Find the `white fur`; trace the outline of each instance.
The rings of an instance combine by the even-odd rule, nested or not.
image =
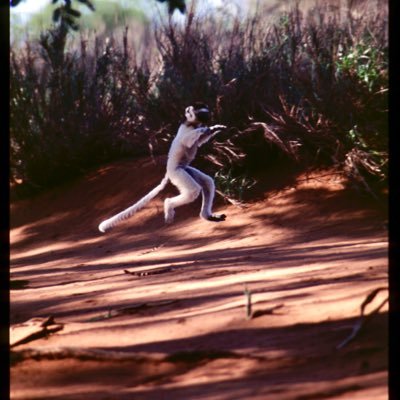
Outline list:
[[[201,145],[205,143],[212,137],[226,127],[222,125],[215,125],[209,128],[202,126],[196,127],[196,111],[208,112],[208,109],[195,110],[193,106],[189,106],[185,110],[186,123],[181,124],[169,150],[167,163],[166,174],[161,183],[140,200],[127,209],[100,223],[98,229],[103,233],[116,225],[123,220],[131,216],[143,207],[159,193],[164,189],[167,184],[168,180],[177,187],[180,193],[179,195],[171,198],[167,198],[164,203],[164,214],[166,223],[170,223],[173,221],[176,207],[192,202],[202,193],[202,204],[200,217],[207,219],[212,216],[212,205],[215,193],[215,186],[212,178],[198,170],[189,166],[195,157],[198,149]]]
[[[195,157],[199,147],[210,139],[214,135],[213,131],[226,128],[221,125],[217,125],[210,128],[204,127],[194,128],[186,124],[182,124],[179,129],[177,134],[171,145],[168,156],[167,169],[167,175],[172,183],[177,187],[180,193],[178,196],[166,199],[164,205],[165,220],[168,224],[173,221],[174,213],[175,208],[194,201],[202,192],[202,206],[200,214],[201,218],[208,219],[212,214],[212,207],[215,191],[215,187],[213,179],[199,170],[189,166]],[[190,111],[186,113],[190,115]]]
[[[159,193],[164,189],[168,182],[168,178],[169,177],[165,176],[159,185],[153,189],[145,196],[137,202],[128,208],[123,211],[104,221],[99,224],[98,229],[103,233],[131,216],[142,208]]]

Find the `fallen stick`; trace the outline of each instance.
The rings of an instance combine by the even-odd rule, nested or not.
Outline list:
[[[123,315],[130,314],[138,313],[145,310],[155,307],[160,307],[172,304],[177,302],[180,300],[175,299],[171,300],[162,300],[151,302],[147,302],[134,304],[130,306],[125,307],[116,309],[109,309],[108,312],[89,318],[83,322],[95,322],[109,319]]]
[[[23,323],[17,324],[10,327],[10,348],[14,347],[18,345],[27,343],[31,341],[36,340],[63,329],[64,324],[55,322],[54,317],[37,317],[29,320]]]
[[[388,290],[388,287],[382,287],[375,289],[367,295],[365,299],[361,305],[361,309],[360,318],[358,319],[353,327],[351,334],[347,337],[340,343],[336,347],[337,350],[341,349],[345,346],[356,337],[359,332],[366,322],[379,312],[382,307],[388,302],[389,298],[387,297],[381,302],[377,308],[376,308],[367,316],[364,315],[364,311],[367,305],[372,302],[378,293],[383,290]]]

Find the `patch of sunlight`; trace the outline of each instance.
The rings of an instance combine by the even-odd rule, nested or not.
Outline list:
[[[95,244],[102,241],[104,239],[101,237],[95,237],[95,238],[83,240],[79,240],[79,242],[75,241],[57,241],[51,244],[49,244],[35,248],[30,249],[25,251],[18,251],[18,256],[11,257],[13,261],[18,261],[27,257],[31,257],[35,256],[48,254],[48,253],[57,251],[62,250],[70,249],[77,245],[80,246],[90,244]]]

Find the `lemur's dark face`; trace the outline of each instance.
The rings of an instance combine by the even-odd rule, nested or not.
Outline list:
[[[195,113],[197,118],[201,123],[206,124],[210,121],[211,114],[209,110],[203,108],[197,111],[195,109]]]
[[[207,124],[210,120],[211,114],[207,105],[203,103],[194,103],[194,106],[190,106],[186,108],[185,112],[185,116],[187,121],[192,123],[195,122],[199,122],[205,124]]]

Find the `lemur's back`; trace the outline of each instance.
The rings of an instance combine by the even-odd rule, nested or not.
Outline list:
[[[168,153],[167,170],[168,171],[175,169],[179,167],[183,167],[187,166],[192,162],[196,155],[198,146],[196,141],[190,148],[186,146],[185,136],[190,136],[190,131],[194,131],[192,127],[182,124],[179,128],[176,136],[172,142]]]

